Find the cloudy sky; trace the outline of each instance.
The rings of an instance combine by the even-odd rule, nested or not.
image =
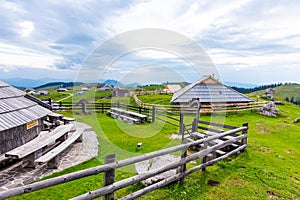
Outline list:
[[[225,81],[261,84],[279,82],[300,82],[300,1],[296,0],[242,0],[221,1],[189,0],[172,0],[122,1],[96,0],[60,1],[56,0],[42,1],[8,1],[0,0],[0,79],[18,77],[34,79],[49,78],[76,80],[78,72],[101,45],[112,38],[130,31],[147,28],[169,30],[184,36],[193,41],[205,51],[215,65],[221,80]],[[197,73],[191,63],[176,53],[157,48],[149,49],[141,48],[135,51],[124,54],[106,67],[100,78],[108,78],[120,80],[127,83],[134,82],[144,83],[182,80],[195,81],[207,72]],[[111,54],[112,48],[108,48],[106,52],[102,50],[102,56]],[[148,40],[152,36],[148,34],[144,36]],[[94,77],[89,80],[94,81]]]

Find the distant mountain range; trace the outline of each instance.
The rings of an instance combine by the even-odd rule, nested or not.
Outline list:
[[[254,88],[258,86],[260,85],[258,85],[246,83],[233,82],[225,81],[224,84],[231,87],[235,87],[246,88]]]
[[[7,79],[1,79],[5,82],[15,87],[22,88],[33,88],[46,84],[50,82],[69,82],[72,80],[67,80],[57,79],[49,78],[35,79],[17,78],[9,78]]]
[[[9,78],[7,79],[3,79],[3,81],[7,83],[16,87],[23,88],[35,88],[42,85],[52,82],[72,82],[72,80],[66,80],[50,78],[35,79],[17,78]],[[116,86],[117,85],[121,87],[127,87],[132,88],[143,84],[138,83],[134,83],[126,84],[120,82],[116,80],[108,79],[110,80],[100,81],[100,83]],[[233,82],[225,81],[224,84],[231,87],[249,88],[253,88],[258,86],[259,85],[245,83]]]

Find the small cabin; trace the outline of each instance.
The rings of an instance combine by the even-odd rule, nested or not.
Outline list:
[[[39,90],[41,91],[37,91],[36,94],[36,95],[41,96],[45,96],[49,95],[49,92],[45,90]]]
[[[1,155],[29,141],[38,136],[44,126],[43,122],[43,118],[47,116],[52,111],[41,106],[37,103],[27,98],[25,92],[17,89],[11,86],[4,82],[0,81],[0,155]]]
[[[57,92],[65,92],[69,90],[66,88],[59,88],[58,87]]]
[[[106,84],[106,85],[103,86],[98,90],[103,91],[108,91],[113,89],[111,86]]]
[[[178,91],[182,89],[180,85],[176,84],[169,84],[171,85],[166,85],[165,89],[163,91],[170,94],[173,94]]]

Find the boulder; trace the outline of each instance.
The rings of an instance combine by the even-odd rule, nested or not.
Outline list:
[[[265,115],[271,117],[277,117],[279,114],[279,110],[276,106],[274,102],[271,101],[264,105],[260,108],[256,109],[258,110],[260,114]]]
[[[135,164],[135,170],[137,174],[143,174],[151,171],[155,171],[173,162],[179,161],[180,159],[180,157],[179,156],[175,156],[168,154],[166,155],[165,155],[153,158],[152,160],[148,160],[140,162]],[[165,179],[174,175],[177,174],[178,170],[177,169],[173,169],[149,178],[140,182],[146,186],[147,186]]]
[[[297,117],[294,121],[294,123],[296,123],[300,122],[300,119],[298,118]]]

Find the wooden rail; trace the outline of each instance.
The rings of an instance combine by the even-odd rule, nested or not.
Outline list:
[[[112,197],[114,192],[120,189],[161,173],[184,165],[188,162],[192,161],[201,157],[205,157],[209,154],[234,143],[240,140],[244,142],[237,148],[217,158],[210,161],[207,161],[193,168],[181,170],[180,173],[173,176],[153,185],[147,187],[141,190],[124,197],[124,199],[132,199],[147,193],[153,190],[180,179],[185,176],[227,157],[235,153],[237,153],[245,149],[247,145],[247,133],[248,127],[246,126],[241,127],[205,138],[187,143],[145,154],[123,160],[111,162],[107,162],[103,165],[68,174],[42,181],[36,182],[31,184],[10,189],[7,191],[0,192],[0,199],[3,199],[22,194],[38,190],[70,181],[104,172],[110,172],[110,179],[113,174],[112,169],[115,170],[119,168],[160,156],[180,151],[185,151],[189,148],[195,146],[220,138],[230,135],[236,134],[236,136],[219,144],[212,146],[206,148],[189,156],[183,156],[180,161],[171,163],[157,170],[142,174],[137,175],[117,182],[109,181],[110,184],[106,184],[103,188],[75,197],[74,199],[89,199],[107,195]]]

